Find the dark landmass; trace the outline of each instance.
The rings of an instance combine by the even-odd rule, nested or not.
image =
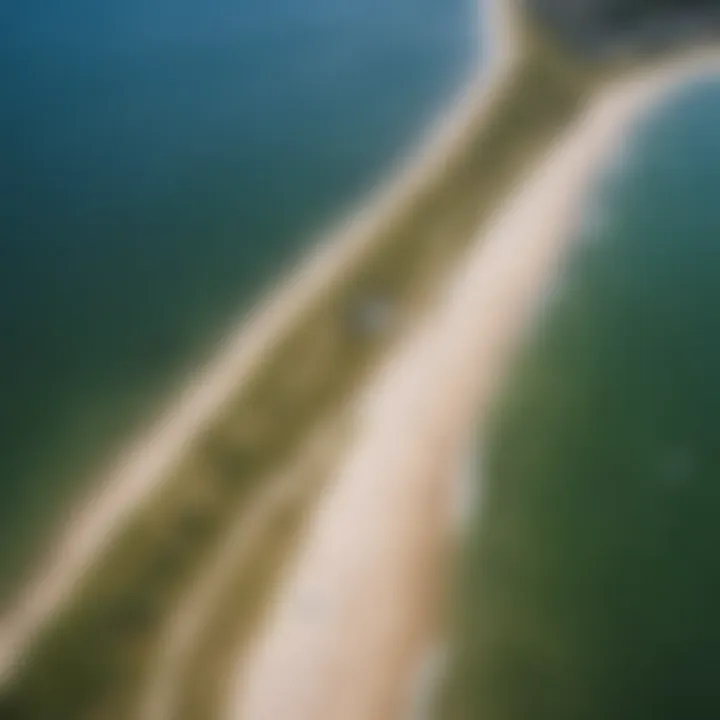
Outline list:
[[[525,4],[537,19],[577,51],[597,57],[609,58],[630,53],[639,54],[664,50],[681,43],[704,40],[717,34],[720,29],[720,2],[716,0],[524,0]]]

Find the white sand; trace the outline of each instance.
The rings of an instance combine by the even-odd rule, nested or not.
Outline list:
[[[262,484],[249,500],[241,515],[240,521],[234,524],[218,550],[193,581],[192,586],[165,621],[153,662],[153,668],[136,714],[139,720],[171,720],[177,716],[178,696],[182,690],[183,672],[221,600],[222,596],[246,562],[251,562],[256,549],[266,538],[266,533],[274,529],[273,524],[283,511],[301,501],[303,495],[307,496],[317,479],[313,473],[338,452],[337,447],[341,442],[342,418],[334,416],[331,421],[324,420],[310,431],[289,467],[276,477]]]
[[[558,142],[497,215],[489,231],[478,241],[442,302],[388,364],[368,392],[357,442],[321,504],[297,563],[269,617],[268,624],[248,662],[242,665],[227,717],[236,720],[368,720],[397,715],[412,669],[427,639],[417,629],[428,621],[424,597],[430,590],[450,521],[451,483],[459,452],[467,449],[467,438],[491,400],[505,367],[556,270],[580,215],[592,172],[619,150],[633,120],[689,76],[720,72],[720,55],[697,55],[615,85],[596,98],[578,122]]]
[[[272,353],[277,341],[299,320],[305,308],[329,286],[341,282],[348,268],[354,267],[372,247],[379,234],[378,230],[386,225],[438,174],[452,154],[462,148],[472,122],[489,106],[496,87],[503,82],[515,59],[504,36],[510,31],[501,8],[504,0],[486,0],[492,15],[493,32],[503,38],[492,58],[492,67],[462,92],[457,102],[420,144],[420,151],[412,155],[385,180],[359,212],[354,213],[348,223],[322,241],[312,255],[277,288],[273,288],[259,310],[230,337],[208,368],[198,374],[156,426],[146,433],[117,462],[104,478],[94,483],[95,490],[67,521],[65,533],[55,541],[35,576],[0,620],[0,683],[9,680],[31,641],[52,615],[68,601],[78,581],[133,514],[169,476],[172,469],[182,462],[188,441],[212,422],[246,377]]]

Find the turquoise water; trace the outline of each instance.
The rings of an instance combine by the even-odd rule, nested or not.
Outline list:
[[[323,228],[344,214],[416,139],[458,89],[477,61],[476,13],[473,0],[280,0],[268,3],[255,0],[29,0],[0,7],[0,382],[0,592],[26,566],[29,555],[77,492],[200,362],[260,291]]]
[[[720,645],[720,206],[720,83],[704,81],[688,86],[639,126],[629,149],[598,182],[591,195],[592,219],[581,231],[565,272],[512,374],[494,417],[482,462],[483,508],[471,531],[460,585],[456,664],[448,688],[447,718],[526,719],[688,720],[719,717],[718,656]]]

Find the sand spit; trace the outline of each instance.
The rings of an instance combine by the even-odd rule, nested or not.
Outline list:
[[[574,229],[582,220],[583,199],[594,174],[613,153],[621,151],[635,120],[684,81],[700,75],[720,73],[720,54],[698,53],[617,82],[597,95],[496,215],[488,230],[478,239],[441,301],[386,365],[366,392],[356,441],[319,506],[297,562],[280,593],[257,645],[239,666],[237,683],[227,711],[227,720],[336,720],[373,720],[402,714],[412,673],[428,642],[428,602],[441,578],[442,558],[451,523],[452,477],[470,433],[487,408],[505,368],[550,281],[555,275]]]

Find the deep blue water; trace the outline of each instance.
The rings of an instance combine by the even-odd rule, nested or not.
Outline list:
[[[25,0],[0,4],[0,548],[0,578],[11,578],[26,564],[29,553],[77,491],[199,361],[267,283],[323,227],[349,209],[439,113],[478,59],[473,0],[180,0]]]
[[[593,220],[583,228],[558,286],[510,376],[493,421],[482,462],[483,501],[468,544],[459,602],[457,662],[449,688],[451,707],[441,717],[556,720],[697,720],[720,717],[717,677],[720,642],[720,220],[720,82],[704,80],[688,86],[640,123],[627,149],[599,180],[590,198]]]

